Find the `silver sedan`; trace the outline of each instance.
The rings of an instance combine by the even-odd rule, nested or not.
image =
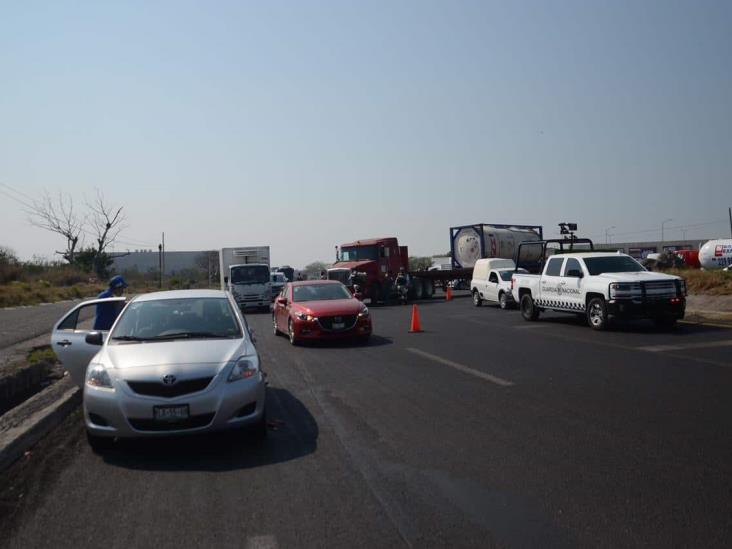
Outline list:
[[[134,298],[125,304],[123,299],[95,300],[82,303],[73,309],[53,328],[52,343],[57,355],[76,383],[83,387],[84,418],[90,444],[97,450],[104,450],[115,437],[143,437],[172,435],[247,427],[260,437],[266,436],[265,383],[258,355],[245,319],[228,293],[212,290],[185,290],[146,294]],[[107,307],[115,308],[111,318],[123,305],[123,309],[108,331],[85,330],[83,319],[91,312],[99,317],[109,318]]]

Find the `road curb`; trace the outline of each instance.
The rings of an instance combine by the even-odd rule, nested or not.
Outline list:
[[[62,422],[82,401],[82,391],[67,378],[52,385],[8,412],[0,418],[0,471],[4,470],[23,455],[26,451],[50,431]]]

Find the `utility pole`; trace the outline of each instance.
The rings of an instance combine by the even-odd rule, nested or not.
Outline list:
[[[665,243],[664,234],[664,227],[667,222],[673,221],[673,219],[671,218],[669,218],[662,221],[661,226],[661,244],[663,245],[664,241]]]
[[[162,274],[164,277],[165,269],[165,235],[163,231],[162,235],[162,239],[161,243],[162,249]]]
[[[605,229],[606,243],[606,245],[609,244],[609,240],[610,234],[609,236],[609,231],[616,228],[616,226],[612,226],[610,227]]]
[[[163,267],[162,254],[162,250],[163,248],[161,243],[158,247],[159,251],[159,288],[162,289],[162,277],[163,279],[162,271]]]

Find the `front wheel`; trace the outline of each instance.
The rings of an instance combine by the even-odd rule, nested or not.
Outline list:
[[[472,295],[473,301],[473,305],[476,307],[480,307],[482,304],[482,300],[478,291],[479,290],[474,290]]]
[[[591,328],[599,331],[606,330],[608,326],[608,318],[606,305],[604,299],[600,297],[595,297],[590,300],[587,305],[586,310],[587,321]]]
[[[500,309],[505,310],[508,308],[508,300],[507,296],[505,292],[501,292],[499,295],[499,305]]]
[[[538,320],[539,316],[539,310],[536,306],[532,297],[531,294],[526,293],[521,297],[520,306],[522,316],[525,320],[530,321],[534,321]]]
[[[291,345],[295,346],[299,344],[299,341],[295,336],[294,328],[292,319],[290,318],[288,321],[288,338]]]

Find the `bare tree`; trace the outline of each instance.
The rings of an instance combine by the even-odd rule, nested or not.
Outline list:
[[[70,263],[74,262],[77,248],[81,248],[81,236],[86,219],[78,214],[74,209],[72,197],[59,192],[55,201],[46,190],[40,200],[34,201],[26,210],[30,218],[30,223],[37,227],[42,228],[60,235],[66,239],[66,251],[55,251]]]
[[[123,212],[123,206],[119,206],[113,205],[107,202],[102,192],[98,188],[96,194],[96,198],[92,203],[87,203],[90,213],[89,222],[96,241],[95,251],[97,270],[103,269],[103,263],[102,259],[106,249],[114,243],[119,235],[127,226],[125,223],[126,218]]]

